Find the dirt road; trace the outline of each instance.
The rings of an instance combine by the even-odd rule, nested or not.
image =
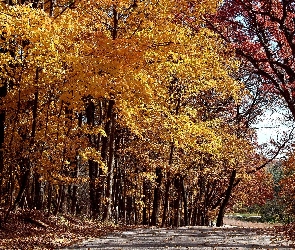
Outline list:
[[[222,228],[210,227],[183,227],[175,229],[152,228],[146,229],[136,229],[124,232],[114,233],[99,239],[90,239],[68,249],[104,249],[139,250],[154,249],[152,250],[169,249],[202,249],[207,250],[236,249],[295,249],[295,245],[285,240],[280,236],[272,234],[272,231],[266,228],[259,227],[251,227],[231,226],[229,225]]]

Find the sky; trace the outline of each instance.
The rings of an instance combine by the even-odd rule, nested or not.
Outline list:
[[[257,124],[255,126],[257,133],[258,139],[258,143],[261,144],[269,142],[272,139],[276,140],[280,139],[281,136],[284,131],[286,132],[290,130],[289,129],[287,125],[284,125],[284,116],[281,114],[277,112],[273,113],[269,111],[269,112],[264,113],[266,114],[261,118],[261,121]]]

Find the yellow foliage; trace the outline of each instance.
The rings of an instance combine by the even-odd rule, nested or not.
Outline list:
[[[205,92],[212,92],[212,98],[219,100],[231,98],[238,102],[243,91],[243,85],[231,78],[231,72],[237,70],[238,64],[224,43],[209,29],[202,27],[202,15],[215,11],[220,1],[205,0],[201,1],[165,0],[137,1],[135,6],[131,0],[114,1],[108,0],[95,1],[91,0],[77,2],[74,9],[69,9],[59,16],[51,17],[43,11],[22,5],[8,6],[1,4],[0,9],[1,34],[0,47],[14,53],[0,53],[1,71],[1,79],[9,80],[8,93],[3,100],[2,109],[7,111],[5,144],[7,159],[16,159],[5,164],[17,166],[17,161],[23,157],[29,157],[37,171],[45,175],[52,170],[60,178],[62,172],[70,172],[77,162],[84,166],[89,161],[94,161],[106,172],[106,162],[101,158],[100,145],[96,148],[91,145],[91,140],[109,136],[102,126],[109,121],[101,121],[101,124],[86,125],[85,110],[89,99],[97,106],[105,100],[115,100],[115,111],[119,118],[119,126],[127,128],[136,136],[141,145],[145,145],[145,149],[138,149],[138,145],[132,145],[132,151],[142,157],[142,164],[153,170],[158,166],[176,173],[185,169],[189,169],[191,165],[206,164],[207,158],[203,156],[209,154],[215,165],[210,171],[218,174],[218,164],[227,157],[230,167],[234,167],[247,156],[240,152],[248,146],[247,142],[232,135],[220,118],[204,119],[201,108],[195,105]],[[160,156],[155,160],[151,160],[142,150],[154,152],[160,151]],[[168,164],[171,145],[175,146],[174,165]],[[156,177],[147,174],[144,178],[152,180]],[[192,21],[190,25],[181,17],[185,17]],[[37,125],[34,134],[31,128]]]

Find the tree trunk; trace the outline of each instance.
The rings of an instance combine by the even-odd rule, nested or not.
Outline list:
[[[171,183],[170,178],[170,174],[171,173],[167,172],[166,179],[165,189],[164,200],[163,213],[162,218],[162,222],[161,226],[164,227],[166,224],[167,214],[168,210],[169,198],[169,192]]]
[[[143,183],[143,203],[142,220],[142,224],[144,225],[148,225],[147,207],[147,203],[148,199],[147,200],[148,190],[147,182],[146,179]]]
[[[104,162],[106,162],[108,171],[107,176],[106,198],[107,200],[103,215],[103,220],[109,220],[111,217],[113,202],[113,182],[114,172],[113,174],[114,166],[114,152],[115,130],[115,118],[114,107],[115,101],[113,100],[109,100],[109,102],[107,114],[107,121],[105,127],[105,131],[108,136],[109,137],[103,137],[102,140],[102,151],[101,155]]]
[[[126,223],[130,225],[131,223],[132,225],[132,211],[134,208],[132,206],[133,202],[133,198],[131,196],[127,196],[126,201],[125,213],[126,219]]]
[[[22,174],[20,178],[20,182],[19,185],[20,185],[18,193],[15,200],[10,206],[7,211],[4,220],[4,222],[6,222],[9,216],[10,212],[14,210],[19,202],[20,202],[23,196],[25,190],[27,186],[27,184],[30,174],[30,170],[28,164],[29,164],[29,160],[25,159],[22,165],[23,169],[25,169],[25,171],[22,171]]]
[[[114,165],[115,161],[114,157],[115,157],[114,153],[115,151],[114,147],[115,135],[115,114],[112,114],[112,120],[110,137],[109,152],[108,168],[107,185],[106,193],[107,201],[107,209],[105,219],[108,220],[112,217],[113,203],[113,197],[114,177]]]
[[[159,211],[160,199],[160,189],[162,178],[162,172],[160,168],[158,166],[156,169],[156,186],[154,190],[153,207],[153,209],[151,217],[151,224],[152,226],[156,226],[157,224],[157,219]]]
[[[62,204],[64,193],[64,185],[60,185],[59,187],[57,199],[57,204],[55,210],[53,214],[56,216],[57,214],[60,210],[62,206]]]
[[[49,182],[48,184],[48,192],[47,197],[48,195],[47,200],[47,204],[48,216],[49,216],[51,212],[52,198],[52,186]]]
[[[223,201],[220,206],[218,215],[217,219],[216,226],[219,227],[223,226],[223,220],[225,212],[226,207],[229,201],[233,187],[234,187],[234,183],[236,175],[236,171],[235,168],[232,172],[230,179],[230,181],[226,191],[224,200]]]
[[[180,219],[180,213],[181,195],[180,178],[178,174],[174,179],[174,185],[176,193],[176,198],[173,203],[173,215],[174,213],[173,220],[173,226],[175,227],[179,227]]]
[[[3,173],[4,167],[4,151],[3,147],[5,130],[5,111],[0,111],[0,173]],[[1,102],[1,98],[6,96],[7,92],[7,84],[5,84],[1,87],[0,88],[0,100]],[[2,204],[2,195],[3,191],[2,188],[3,178],[1,175],[0,180],[0,201]],[[1,228],[1,223],[0,226]]]
[[[184,224],[186,227],[189,223],[188,218],[188,212],[187,197],[184,183],[184,179],[182,175],[181,178],[181,189],[183,201],[184,213]]]
[[[90,160],[88,161],[89,169],[89,177],[90,181],[89,186],[90,206],[91,219],[92,218],[96,218],[98,214],[98,209],[97,204],[98,206],[98,202],[96,199],[96,170],[95,172],[97,163],[92,160]]]
[[[49,9],[50,8],[49,10],[49,14],[52,18],[54,15],[54,11],[56,4],[56,0],[49,0],[50,5]]]
[[[167,170],[166,179],[165,192],[164,203],[162,219],[162,227],[164,227],[166,223],[167,211],[168,211],[169,195],[169,191],[171,183],[170,178],[170,174],[169,170]],[[173,142],[172,142],[170,147],[169,162],[168,161],[169,166],[171,166],[173,162],[173,155],[175,146]],[[176,110],[176,114],[178,114],[179,110],[179,106],[180,102],[179,100],[178,103]]]
[[[72,187],[71,202],[70,211],[72,215],[76,215],[77,211],[78,191],[78,186],[77,184],[73,184]],[[74,178],[78,178],[79,165],[78,164],[79,152],[77,149],[76,154],[75,161],[73,162],[74,166],[74,170],[72,172],[72,177]],[[81,112],[78,115],[78,127],[81,127],[82,125],[83,116]]]
[[[96,184],[97,172],[98,164],[92,160],[88,160],[89,172],[89,177],[90,181],[89,185],[90,211],[90,217],[95,219],[98,215],[98,204],[96,192]],[[86,113],[87,124],[90,128],[94,126],[95,116],[95,106],[92,100],[90,98],[87,100]],[[93,146],[93,137],[90,133],[88,136],[89,145]]]
[[[72,196],[71,209],[71,213],[72,215],[76,215],[77,199],[77,194],[78,186],[74,184],[73,187]]]
[[[35,173],[34,174],[34,203],[33,201],[34,207],[35,209],[40,210],[42,209],[42,205],[43,205],[42,203],[41,182],[39,181],[40,175],[41,174]]]

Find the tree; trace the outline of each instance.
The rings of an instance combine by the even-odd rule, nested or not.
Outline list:
[[[65,10],[66,4],[61,4],[61,9],[49,2],[49,13],[29,5],[18,5],[11,7],[2,4],[3,36],[0,46],[14,51],[14,55],[4,53],[0,55],[2,77],[9,80],[7,95],[2,98],[1,110],[5,111],[4,167],[2,173],[2,203],[6,210],[6,218],[15,207],[46,210],[50,213],[69,212],[74,213],[87,213],[90,217],[105,220],[122,220],[126,223],[164,224],[178,226],[182,224],[197,224],[208,225],[219,210],[222,215],[230,197],[235,177],[243,178],[251,161],[249,157],[254,155],[254,148],[251,144],[251,133],[243,128],[244,124],[236,122],[237,109],[247,94],[242,85],[231,77],[239,66],[226,44],[212,31],[204,27],[202,17],[207,13],[216,10],[217,2],[208,0],[194,5],[186,1],[80,1]],[[184,15],[193,16],[198,29],[193,29],[177,17],[179,12]],[[246,116],[244,112],[237,112]]]
[[[289,223],[294,221],[295,210],[294,197],[295,190],[294,187],[294,150],[290,152],[289,153],[286,161],[283,162],[283,175],[279,183],[280,190],[279,191],[279,195],[281,199],[282,200],[281,205],[283,211],[282,220]]]
[[[295,118],[294,93],[294,43],[293,39],[294,31],[294,24],[292,20],[294,13],[294,3],[291,1],[267,1],[261,0],[257,1],[247,0],[228,0],[223,3],[220,8],[217,15],[212,18],[208,18],[208,25],[218,32],[227,41],[231,43],[237,55],[245,60],[251,68],[251,72],[260,76],[263,82],[263,91],[278,96],[284,100],[284,102],[294,119]]]

